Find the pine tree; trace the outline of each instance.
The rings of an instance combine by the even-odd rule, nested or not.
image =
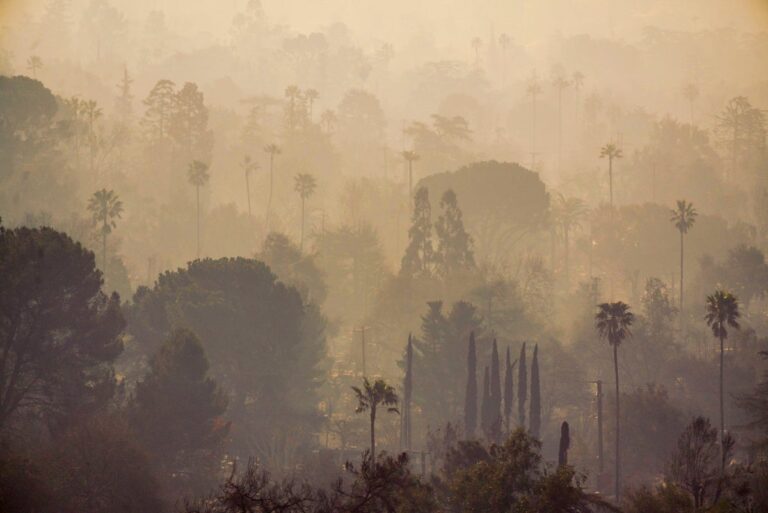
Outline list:
[[[167,80],[160,80],[155,85],[144,102],[146,109],[144,117],[140,122],[148,138],[155,142],[163,139],[168,136],[170,124],[170,119],[173,114],[175,106],[176,95],[174,82]]]
[[[518,384],[518,417],[519,427],[525,428],[525,410],[527,398],[527,378],[526,355],[526,344],[523,343],[520,353],[519,361]]]
[[[414,208],[412,218],[412,225],[409,231],[409,243],[401,263],[401,274],[411,277],[425,277],[431,275],[434,255],[433,256],[431,210],[427,188],[422,187],[417,190],[414,200]]]
[[[185,329],[176,329],[151,360],[149,371],[143,380],[138,383],[130,407],[132,424],[143,444],[157,460],[162,476],[175,490],[179,496],[209,485],[209,477],[215,475],[220,461],[222,443],[227,433],[227,426],[219,417],[224,413],[227,403],[226,398],[212,379],[207,376],[209,365],[199,340],[195,334]]]
[[[514,397],[514,379],[513,372],[515,363],[513,364],[510,363],[510,349],[508,345],[506,352],[505,374],[504,381],[504,400],[503,411],[505,423],[505,428],[508,433],[511,433],[511,415],[513,407]]]
[[[409,334],[406,352],[406,367],[403,390],[403,434],[402,438],[405,449],[410,451],[411,447],[411,410],[412,392],[413,378],[412,373],[413,351],[412,336]]]
[[[477,389],[476,366],[476,348],[474,332],[471,332],[469,340],[467,363],[467,378],[465,402],[465,438],[472,439],[475,433],[477,426]]]
[[[483,432],[487,438],[490,438],[491,428],[490,412],[491,412],[490,386],[489,377],[489,368],[487,365],[484,370],[483,389],[483,393],[481,407],[481,427]]]
[[[540,387],[538,357],[538,345],[535,345],[531,367],[531,383],[530,406],[530,433],[535,438],[539,438],[540,434],[541,416]]]
[[[452,276],[461,271],[473,268],[475,264],[472,248],[472,237],[466,232],[463,222],[463,216],[458,204],[457,197],[453,190],[449,189],[443,195],[440,202],[440,206],[443,211],[435,224],[435,230],[438,241],[438,247],[435,257],[436,269],[439,275],[443,277]]]
[[[208,110],[204,103],[203,93],[199,90],[196,84],[187,82],[175,95],[173,114],[170,120],[169,133],[179,147],[184,153],[184,160],[195,158],[203,160],[208,160],[213,141],[211,132],[208,128]]]
[[[501,430],[501,406],[502,398],[500,372],[500,364],[496,339],[494,339],[492,347],[490,387],[490,409],[489,416],[490,426],[494,435],[499,435]],[[497,442],[497,438],[492,438]]]

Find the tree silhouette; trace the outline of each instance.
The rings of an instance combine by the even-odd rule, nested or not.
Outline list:
[[[281,150],[275,143],[265,145],[264,150],[269,156],[269,167],[270,171],[269,182],[269,190],[265,220],[266,232],[269,233],[271,208],[273,195],[274,173],[274,162],[275,156],[281,154]]]
[[[411,448],[411,436],[412,432],[411,417],[411,408],[413,385],[413,349],[412,336],[409,334],[406,350],[405,374],[403,386],[403,413],[402,423],[403,427],[401,444],[408,452]]]
[[[476,348],[474,332],[471,332],[468,345],[467,364],[467,379],[465,399],[465,436],[468,440],[473,438],[477,427],[477,389],[476,366]]]
[[[379,405],[386,407],[388,412],[399,413],[397,408],[398,398],[394,388],[386,383],[383,379],[377,379],[372,384],[368,379],[364,377],[362,389],[355,386],[351,387],[355,394],[358,404],[356,409],[356,413],[362,413],[368,410],[370,418],[371,462],[375,462],[376,457],[375,444],[375,423],[377,412]]]
[[[27,68],[31,71],[33,79],[37,79],[37,71],[43,67],[42,59],[37,55],[33,55],[27,59]]]
[[[505,427],[507,434],[512,433],[511,420],[511,415],[513,407],[514,397],[513,398],[514,390],[514,368],[517,363],[517,359],[514,363],[510,363],[510,348],[507,346],[506,352],[503,399],[504,399],[503,412],[505,423]]]
[[[541,417],[541,406],[540,385],[538,355],[538,344],[535,344],[531,366],[530,421],[529,419],[530,432],[533,437],[538,439],[540,437]]]
[[[613,163],[614,159],[619,159],[623,157],[622,150],[612,143],[609,143],[602,147],[600,153],[600,158],[608,158],[609,164],[609,195],[610,200],[609,204],[612,211],[613,207]]]
[[[409,202],[412,206],[413,198],[413,162],[420,159],[419,155],[414,151],[403,151],[401,154],[404,159],[408,165]]]
[[[480,68],[480,56],[479,52],[482,47],[482,39],[478,37],[474,37],[471,41],[471,45],[473,49],[475,61],[474,62],[475,68]]]
[[[250,174],[256,171],[259,167],[257,163],[251,159],[250,155],[246,155],[243,160],[241,165],[243,169],[245,177],[246,185],[246,189],[247,203],[249,220],[252,224],[251,196],[250,191]]]
[[[724,477],[726,452],[725,443],[724,387],[724,340],[728,338],[727,328],[731,327],[738,330],[740,326],[738,320],[740,316],[738,299],[728,291],[718,290],[712,295],[706,297],[706,311],[705,320],[720,344],[720,355],[719,364],[720,368],[719,385],[720,417],[721,468],[721,477]]]
[[[535,168],[536,142],[537,110],[536,109],[537,105],[536,101],[538,96],[543,90],[535,72],[532,77],[526,90],[527,95],[531,96],[532,106],[532,122],[531,145],[531,149],[532,163],[531,168]]]
[[[303,247],[305,230],[305,201],[313,194],[317,184],[315,178],[309,174],[297,174],[294,179],[294,190],[299,194],[301,201],[301,228],[300,251],[303,251]]]
[[[525,429],[525,422],[526,414],[525,409],[527,398],[528,389],[527,376],[526,351],[526,343],[524,342],[520,350],[518,376],[518,427]]]
[[[554,216],[554,221],[560,229],[562,235],[564,248],[564,260],[565,278],[566,288],[569,284],[569,251],[570,245],[569,241],[571,231],[580,228],[582,222],[587,215],[588,209],[582,199],[571,197],[565,197],[562,193],[558,193],[553,210]]]
[[[196,227],[197,237],[197,259],[200,259],[200,219],[201,215],[200,206],[200,188],[208,183],[209,179],[208,169],[209,169],[208,165],[200,161],[194,160],[196,161],[191,162],[188,169],[188,177],[189,183],[195,187],[196,193],[197,219]]]
[[[552,85],[557,90],[558,100],[558,170],[561,170],[562,156],[562,141],[563,137],[562,132],[562,126],[563,122],[562,115],[562,97],[563,91],[572,85],[572,81],[567,78],[561,71],[555,73],[552,79]]]
[[[313,109],[314,102],[319,98],[319,93],[317,90],[310,88],[305,91],[304,96],[306,98],[308,105],[308,110],[309,120],[312,121]]]
[[[107,261],[107,237],[116,226],[116,219],[120,219],[123,211],[123,205],[116,193],[112,190],[101,189],[93,194],[89,200],[88,209],[92,216],[93,224],[100,227],[99,229],[102,239],[102,273],[106,275]]]
[[[683,87],[682,92],[683,96],[685,97],[689,104],[690,114],[690,122],[692,126],[695,124],[694,117],[694,105],[700,94],[699,88],[693,83],[688,83]]]
[[[321,126],[324,128],[326,134],[331,134],[338,120],[336,115],[333,110],[327,109],[321,114],[320,121]]]
[[[683,316],[683,303],[684,281],[684,237],[690,228],[692,228],[698,215],[692,204],[688,203],[684,200],[677,200],[676,208],[671,211],[672,215],[670,219],[680,233],[680,287],[679,310],[682,320]]]
[[[607,340],[613,351],[616,405],[615,417],[616,427],[615,466],[615,495],[617,502],[620,494],[620,407],[618,361],[618,347],[627,337],[631,336],[630,327],[634,320],[634,316],[630,311],[630,306],[620,301],[612,303],[605,303],[598,305],[598,311],[595,317],[595,327],[601,339]]]

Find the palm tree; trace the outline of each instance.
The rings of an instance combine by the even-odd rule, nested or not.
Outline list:
[[[561,167],[562,153],[562,96],[563,91],[572,85],[572,81],[568,80],[561,72],[555,75],[552,80],[552,85],[556,88],[558,95],[558,171]]]
[[[623,154],[622,150],[612,143],[609,143],[601,148],[600,154],[600,158],[608,158],[609,162],[609,194],[611,211],[613,208],[613,179],[612,168],[614,159],[618,159],[623,158]]]
[[[294,179],[294,190],[300,195],[301,201],[301,229],[300,250],[303,251],[303,247],[305,228],[305,202],[313,193],[317,185],[314,177],[309,174],[297,174]]]
[[[394,388],[386,383],[383,379],[376,379],[372,385],[367,378],[363,378],[363,389],[353,386],[352,388],[358,401],[358,405],[355,411],[358,413],[369,411],[370,421],[371,453],[370,452],[371,461],[375,463],[375,423],[377,411],[379,405],[387,407],[388,412],[399,413],[397,408],[398,398]]]
[[[200,188],[209,182],[208,165],[200,161],[194,160],[196,161],[191,162],[188,169],[188,180],[196,189],[197,221],[197,259],[200,259]]]
[[[107,241],[107,237],[116,226],[116,219],[120,219],[123,211],[123,205],[116,193],[112,190],[101,189],[95,192],[89,200],[87,208],[92,215],[94,225],[101,225],[100,231],[102,236],[102,273],[106,275],[107,261],[106,251]]]
[[[249,221],[252,226],[252,212],[251,207],[250,184],[250,174],[255,171],[259,168],[258,164],[251,159],[250,155],[245,155],[245,156],[241,165],[244,171],[246,184],[246,191],[248,211]]]
[[[536,142],[536,100],[538,95],[543,91],[535,72],[534,73],[527,88],[527,95],[531,96],[532,102],[532,126],[531,147],[532,163],[531,168],[535,168]]]
[[[698,214],[691,203],[688,203],[684,200],[678,200],[676,208],[671,211],[672,215],[671,220],[680,233],[680,288],[679,309],[682,321],[683,317],[683,305],[684,251],[684,236],[694,224]]]
[[[281,154],[281,150],[276,144],[272,143],[265,146],[264,151],[269,154],[270,169],[269,188],[269,192],[267,206],[267,210],[265,218],[266,231],[268,234],[269,230],[272,198],[273,196],[273,180],[274,160],[275,156]]]
[[[563,237],[564,249],[564,259],[565,277],[566,287],[569,282],[569,237],[571,231],[579,228],[586,215],[588,210],[583,200],[573,197],[565,197],[562,193],[558,193],[554,207],[555,221],[559,226]]]
[[[420,156],[414,151],[403,151],[401,154],[402,156],[408,164],[408,172],[409,194],[409,201],[412,201],[413,195],[412,187],[413,183],[413,175],[412,170],[413,162],[419,160]]]
[[[501,58],[502,74],[501,72],[502,85],[506,84],[506,69],[507,53],[509,48],[511,44],[511,39],[509,35],[503,32],[499,37],[499,45],[501,49]]]
[[[631,335],[630,328],[635,317],[630,311],[630,306],[620,301],[612,303],[605,303],[598,305],[598,312],[595,317],[595,327],[601,339],[608,341],[613,350],[616,407],[615,412],[616,434],[615,457],[615,497],[618,502],[620,491],[620,407],[618,361],[618,347],[624,339]]]
[[[739,329],[738,317],[740,317],[738,299],[728,291],[718,290],[712,295],[706,297],[706,313],[705,317],[707,324],[712,330],[714,336],[720,340],[720,374],[719,389],[720,411],[720,433],[721,455],[721,477],[724,477],[726,447],[724,446],[725,430],[724,399],[724,341],[728,336],[727,327]]]

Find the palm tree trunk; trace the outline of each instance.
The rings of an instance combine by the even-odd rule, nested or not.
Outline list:
[[[558,171],[562,170],[561,169],[562,147],[562,89],[560,86],[558,89]]]
[[[199,192],[200,188],[198,184],[196,187],[196,193],[197,215],[197,259],[200,260],[200,201]]]
[[[613,209],[613,190],[612,169],[612,165],[613,157],[609,157],[609,198],[611,210]]]
[[[107,264],[106,246],[107,244],[107,221],[105,216],[104,225],[102,231],[102,272],[104,276],[106,276]]]
[[[617,351],[618,345],[614,344],[613,348],[614,356],[615,391],[616,397],[616,409],[615,413],[616,429],[615,460],[615,498],[618,503],[620,492],[620,408],[619,385],[618,360],[618,355]]]
[[[568,290],[569,284],[569,229],[566,225],[563,230],[564,234],[564,256],[565,276],[565,280],[566,290]]]
[[[680,236],[680,287],[679,312],[681,320],[681,329],[683,325],[683,294],[684,264],[684,234],[681,229]]]
[[[414,197],[413,199],[412,181],[413,177],[412,172],[412,160],[408,160],[409,176],[409,202],[413,208],[413,203]]]
[[[301,207],[301,231],[300,248],[300,252],[303,252],[304,230],[305,228],[305,200],[304,196],[302,196]]]
[[[725,470],[725,450],[724,443],[725,427],[724,404],[724,338],[721,334],[720,339],[720,376],[719,389],[720,411],[720,439],[721,461],[721,479],[724,478]]]
[[[270,171],[269,192],[267,206],[267,211],[265,217],[266,232],[269,233],[270,222],[271,206],[273,194],[273,166],[274,154],[270,152]]]
[[[374,464],[376,459],[375,454],[376,454],[375,449],[375,421],[376,413],[375,406],[372,406],[370,418],[370,422],[371,424],[370,428],[371,440],[371,460]]]
[[[250,192],[249,179],[249,174],[246,172],[245,176],[246,180],[246,185],[247,201],[248,209],[249,221],[250,223],[252,217],[251,204]]]

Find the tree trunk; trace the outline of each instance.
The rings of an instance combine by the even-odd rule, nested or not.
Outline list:
[[[616,500],[618,503],[620,492],[620,408],[619,385],[618,360],[618,355],[617,351],[618,345],[614,343],[614,366],[615,382],[616,404],[616,415],[615,419],[616,423],[615,465],[615,494]]]
[[[107,221],[105,216],[104,225],[102,231],[102,272],[104,276],[106,276],[107,268],[107,256],[106,252],[107,238]]]
[[[570,275],[569,266],[569,228],[565,225],[563,230],[564,238],[564,254],[565,280],[566,290],[568,290],[569,284],[569,273]]]
[[[300,248],[300,252],[303,253],[304,230],[305,226],[305,199],[302,195],[301,208],[301,231]]]
[[[409,202],[411,205],[413,210],[413,205],[414,197],[413,199],[412,181],[413,177],[412,172],[412,160],[408,159],[409,181]]]
[[[612,165],[613,157],[609,156],[609,196],[610,206],[612,210],[613,208],[613,190],[612,169]]]
[[[274,154],[270,152],[270,170],[269,191],[266,216],[265,217],[266,233],[269,234],[271,208],[273,193],[273,166]]]
[[[721,334],[720,339],[720,376],[719,389],[720,411],[720,439],[721,461],[721,479],[724,478],[725,472],[725,450],[724,443],[725,427],[724,404],[724,338]]]
[[[681,329],[683,325],[683,295],[684,287],[683,289],[684,269],[684,234],[682,230],[680,232],[680,289],[679,312],[681,320]]]
[[[376,455],[375,448],[375,423],[376,411],[374,406],[371,410],[370,420],[371,424],[370,428],[371,438],[371,462],[375,464]]]
[[[198,184],[196,187],[196,193],[197,215],[197,259],[200,260],[200,203],[199,192],[200,188]]]

